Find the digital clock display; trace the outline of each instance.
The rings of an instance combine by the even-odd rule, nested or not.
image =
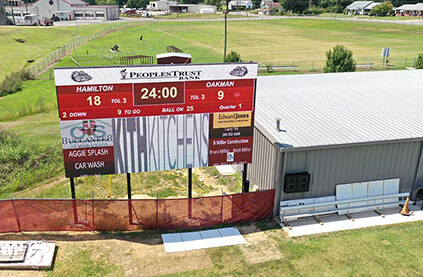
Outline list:
[[[184,82],[173,82],[171,83],[152,83],[138,84],[134,84],[134,105],[137,106],[141,105],[162,104],[177,104],[184,103]]]

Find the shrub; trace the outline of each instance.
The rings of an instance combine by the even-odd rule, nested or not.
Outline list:
[[[348,49],[341,45],[336,45],[333,49],[326,52],[327,59],[326,64],[324,68],[324,73],[343,72],[351,72],[355,71],[356,67],[356,63],[354,59],[353,60],[353,55],[352,51]]]
[[[418,69],[423,69],[423,53],[420,53],[417,58],[416,62],[415,63],[415,68]]]
[[[393,3],[392,5],[391,1],[384,1],[384,2],[376,6],[371,10],[370,15],[373,16],[387,16],[393,14]]]
[[[240,54],[235,51],[232,51],[228,54],[227,54],[224,60],[225,63],[237,62],[241,62],[242,61],[241,58]]]
[[[21,90],[23,86],[23,81],[32,79],[32,77],[28,70],[23,70],[19,72],[13,72],[6,76],[4,80],[0,85],[0,96],[3,96],[14,93]]]

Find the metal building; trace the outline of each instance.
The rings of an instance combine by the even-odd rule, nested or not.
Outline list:
[[[276,188],[274,216],[278,214],[280,200],[319,197],[334,195],[337,184],[400,178],[400,192],[410,192],[413,198],[419,188],[423,187],[423,70],[404,71],[359,72],[348,73],[272,76],[258,77],[257,85],[253,161],[248,170],[248,176],[251,185],[263,189]],[[294,193],[285,192],[285,178],[293,173],[309,173],[309,186],[306,191]]]

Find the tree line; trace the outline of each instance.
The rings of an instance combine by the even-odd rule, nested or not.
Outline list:
[[[355,0],[279,0],[279,2],[284,11],[289,11],[293,13],[318,13],[327,12],[342,13],[348,5],[352,4]],[[383,8],[383,12],[386,11],[387,7],[398,7],[404,4],[415,4],[420,2],[422,0],[393,0],[387,1],[381,0],[377,0],[373,2],[379,2],[384,4]],[[379,15],[378,13],[374,15]]]

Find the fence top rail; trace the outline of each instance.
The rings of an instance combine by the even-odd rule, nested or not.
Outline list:
[[[408,197],[410,193],[401,193],[397,194],[394,194],[379,196],[362,198],[346,200],[342,200],[336,201],[317,203],[311,204],[307,204],[295,206],[289,206],[285,207],[281,206],[280,210],[284,212],[287,211],[303,209],[311,208],[316,207],[330,206],[332,205],[347,204],[359,202],[371,201],[376,200],[380,200],[397,197]],[[378,204],[382,204],[384,203],[380,203]]]

